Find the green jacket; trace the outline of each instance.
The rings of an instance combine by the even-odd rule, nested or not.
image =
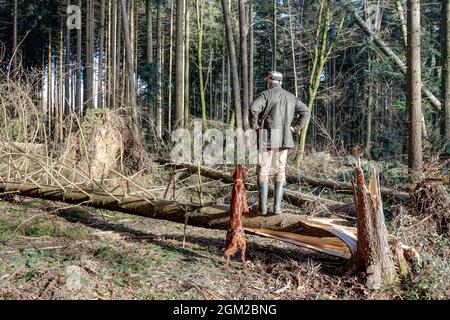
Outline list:
[[[250,124],[252,129],[260,128],[265,129],[259,134],[260,143],[267,148],[295,148],[291,127],[297,132],[301,130],[306,124],[310,116],[309,110],[303,102],[294,95],[285,90],[279,84],[275,84],[260,95],[252,104],[250,108]],[[295,119],[295,113],[298,113],[298,117]]]

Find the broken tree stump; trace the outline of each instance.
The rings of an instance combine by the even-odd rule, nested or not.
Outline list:
[[[392,284],[396,279],[396,275],[395,264],[391,257],[392,253],[389,246],[388,239],[388,233],[386,228],[378,175],[373,167],[369,187],[366,186],[364,174],[358,157],[356,168],[356,182],[354,185],[354,195],[357,214],[358,227],[357,230],[357,247],[353,269],[355,271],[364,271],[366,275],[366,284],[369,289],[378,289],[387,284]]]

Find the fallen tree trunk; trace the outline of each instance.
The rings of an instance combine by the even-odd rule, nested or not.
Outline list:
[[[13,192],[21,196],[82,205],[102,209],[111,210],[144,217],[169,221],[183,224],[187,221],[188,225],[212,229],[227,230],[229,217],[228,206],[221,205],[211,206],[201,206],[197,204],[181,203],[174,201],[151,199],[147,199],[137,196],[111,195],[83,190],[63,189],[52,186],[38,186],[26,183],[0,182],[0,193],[9,193]],[[338,257],[349,259],[356,250],[356,229],[348,227],[333,225],[333,219],[323,219],[323,225],[320,218],[309,218],[291,214],[264,216],[248,214],[243,217],[243,226],[247,231],[264,236],[277,239]],[[354,233],[355,237],[351,238],[347,235]]]
[[[285,190],[283,197],[284,200],[293,205],[297,206],[301,206],[309,202],[319,204],[329,211],[335,212],[339,212],[354,216],[356,211],[355,210],[354,204],[350,203],[349,204],[325,198],[290,190]],[[166,165],[170,165],[176,169],[187,169],[190,173],[195,174],[199,173],[203,176],[211,179],[221,181],[225,183],[233,183],[233,179],[231,175],[214,169],[203,167],[199,167],[195,165],[186,163],[180,164],[175,164],[163,159],[160,159],[156,162]],[[257,191],[257,184],[246,182],[246,189],[250,191]],[[274,188],[270,187],[269,192],[272,196]]]
[[[229,217],[229,207],[224,205],[204,206],[188,203],[179,203],[175,201],[152,199],[147,199],[141,196],[121,195],[111,195],[83,190],[64,189],[52,186],[38,186],[28,183],[0,182],[0,193],[9,194],[13,193],[25,197],[62,202],[121,212],[132,215],[163,220],[211,229],[227,230]],[[312,218],[290,214],[266,216],[261,216],[249,213],[243,216],[243,226],[246,231],[257,235],[283,241],[340,258],[349,259],[357,253],[357,229],[352,227],[338,225],[339,220],[323,218]],[[419,258],[415,250],[397,242],[395,237],[390,236],[389,240],[391,247],[395,245],[395,252],[402,261],[411,261]]]

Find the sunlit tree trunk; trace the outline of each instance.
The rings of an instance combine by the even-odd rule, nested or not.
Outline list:
[[[241,104],[243,121],[243,125],[244,129],[248,129],[250,127],[249,122],[249,79],[248,58],[247,35],[247,29],[246,8],[245,1],[240,0],[238,1],[239,11],[240,51],[241,83]]]
[[[254,6],[252,1],[251,0],[249,7],[249,90],[249,103],[253,103],[254,87],[254,27],[253,6]]]
[[[185,12],[186,10],[185,19],[185,38],[184,69],[184,127],[187,128],[189,124],[190,106],[190,84],[191,86],[190,79],[190,36],[191,32],[190,23],[191,17],[190,19],[191,11],[189,5],[189,1],[186,1]]]
[[[203,61],[202,57],[203,53],[203,16],[204,12],[203,7],[203,0],[196,0],[196,10],[197,22],[198,38],[197,57],[198,67],[199,81],[199,85],[201,105],[201,114],[204,126],[206,125],[207,115],[206,104],[205,91],[205,87],[203,73]]]
[[[276,71],[277,67],[277,0],[273,0],[273,10],[272,15],[273,13],[272,22],[273,26],[272,35],[272,70]]]
[[[421,33],[420,26],[420,0],[408,0],[407,5],[408,46],[407,55],[407,76],[408,98],[409,120],[408,128],[409,133],[408,138],[408,164],[412,174],[416,176],[421,174],[422,170],[422,141],[421,118],[421,60],[420,47],[421,43],[420,38]]]
[[[104,53],[105,31],[105,15],[106,5],[105,0],[101,0],[101,13],[99,35],[99,47],[98,60],[99,58],[98,67],[98,78],[97,91],[98,99],[97,104],[98,108],[103,108],[103,87],[104,83],[103,80],[104,58]]]
[[[82,31],[80,27],[77,31],[77,53],[76,86],[76,111],[79,116],[81,114],[82,104],[81,91],[82,93],[82,85],[81,81],[82,75]],[[78,0],[78,5],[80,9],[81,7],[82,1]]]

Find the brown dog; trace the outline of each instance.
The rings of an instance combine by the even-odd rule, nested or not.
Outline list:
[[[242,214],[248,213],[249,211],[246,198],[246,191],[244,182],[246,177],[246,168],[239,164],[235,169],[233,173],[234,182],[232,192],[230,211],[230,217],[227,235],[226,238],[226,247],[225,252],[226,262],[225,269],[227,269],[230,261],[230,257],[240,249],[241,251],[241,259],[244,265],[244,270],[246,267],[246,244],[245,233],[242,224]]]

